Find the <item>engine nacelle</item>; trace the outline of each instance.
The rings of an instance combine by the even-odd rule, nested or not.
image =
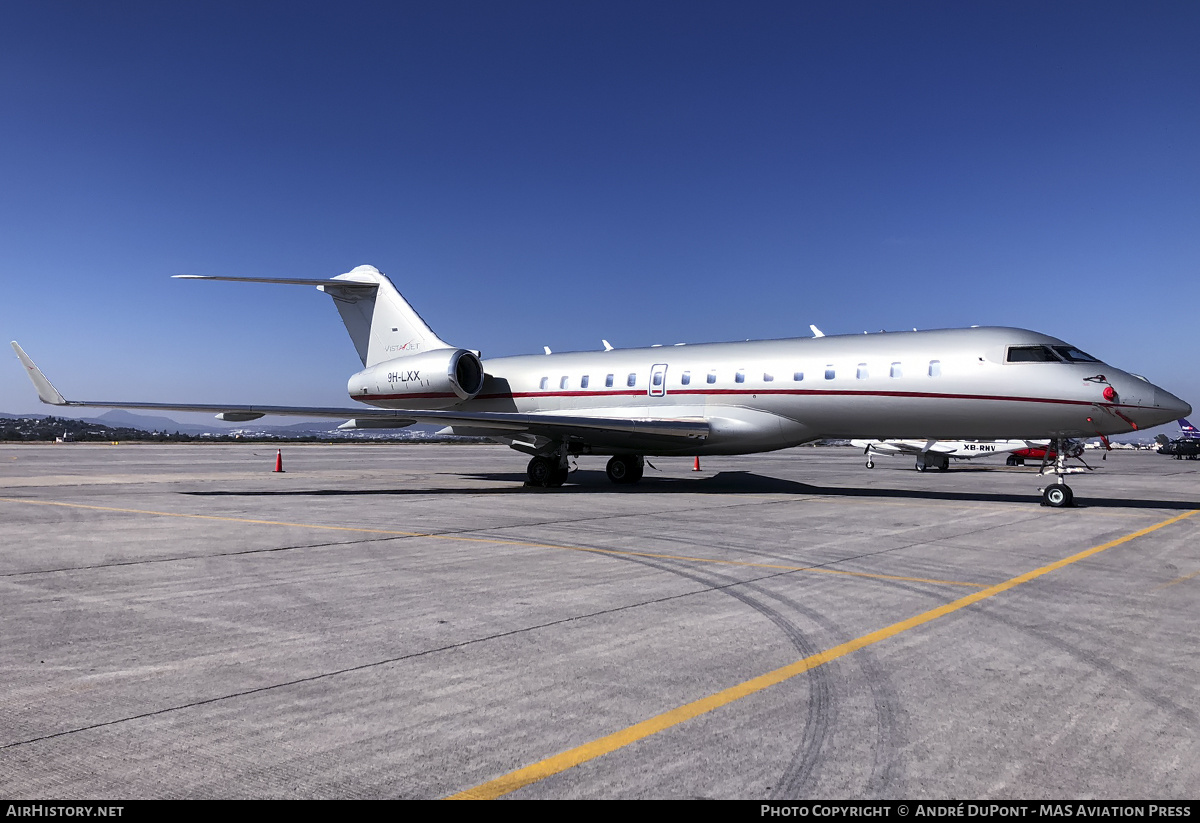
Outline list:
[[[474,398],[484,386],[484,371],[478,355],[472,351],[461,349],[437,349],[381,362],[352,376],[347,386],[351,398],[387,408],[408,409],[434,409],[445,408]]]

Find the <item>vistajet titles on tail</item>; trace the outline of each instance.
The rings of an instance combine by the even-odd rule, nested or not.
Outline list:
[[[400,428],[416,423],[445,425],[448,433],[490,437],[530,456],[527,485],[556,488],[568,480],[568,457],[608,455],[607,475],[616,484],[636,483],[642,477],[645,456],[739,455],[783,449],[820,439],[1065,439],[1117,434],[1166,423],[1191,413],[1188,403],[1136,375],[1121,371],[1054,337],[1015,328],[985,327],[626,349],[482,359],[479,352],[453,346],[438,338],[384,275],[372,266],[362,266],[327,280],[176,275],[180,278],[315,286],[333,299],[364,367],[350,378],[346,389],[359,408],[331,408],[65,400],[15,342],[13,346],[45,404],[212,412],[225,421],[249,421],[269,414],[346,418],[342,428]],[[1066,466],[1062,457],[1042,473],[1058,475],[1043,491],[1043,505],[1068,506],[1073,496],[1062,476],[1085,469]]]

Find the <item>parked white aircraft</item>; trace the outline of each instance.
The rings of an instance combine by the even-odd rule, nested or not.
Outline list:
[[[1190,414],[1190,405],[1144,379],[1113,368],[1054,337],[1012,328],[972,328],[531,355],[482,360],[478,351],[454,347],[438,338],[387,279],[372,266],[363,266],[328,280],[178,276],[187,278],[309,285],[331,295],[365,367],[348,380],[349,396],[364,405],[356,409],[214,404],[65,400],[14,341],[42,401],[54,405],[216,412],[222,420],[247,421],[271,414],[349,418],[347,428],[396,428],[418,423],[442,423],[458,434],[485,435],[532,456],[527,472],[530,485],[559,486],[567,479],[568,457],[587,454],[611,455],[606,472],[614,483],[635,483],[642,477],[645,455],[733,455],[782,449],[823,438],[926,439],[930,436],[967,439],[1066,438],[1120,433],[1160,424]],[[1059,481],[1043,490],[1043,504],[1069,506],[1073,497],[1062,476],[1078,469],[1058,460],[1053,470]]]
[[[851,440],[851,445],[863,449],[867,457],[866,468],[874,468],[873,455],[912,455],[916,456],[915,467],[918,472],[929,469],[948,470],[950,459],[970,459],[1029,448],[1033,441],[1022,440],[863,440]],[[1048,445],[1048,440],[1038,441],[1042,445]]]

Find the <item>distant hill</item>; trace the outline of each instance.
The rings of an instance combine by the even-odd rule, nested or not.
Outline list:
[[[91,421],[114,427],[126,426],[150,432],[159,431],[171,433],[177,432],[196,435],[207,432],[221,433],[231,431],[232,426],[216,419],[210,424],[180,423],[168,417],[134,413],[127,410],[115,409],[106,412],[94,418],[84,418]]]
[[[53,440],[66,434],[79,441],[142,440],[185,440],[214,438],[219,439],[335,439],[340,440],[429,439],[441,426],[414,426],[399,430],[376,429],[361,431],[342,431],[337,428],[343,421],[339,419],[300,422],[282,426],[260,425],[258,421],[231,425],[214,419],[212,424],[181,423],[165,416],[144,415],[122,410],[111,410],[95,418],[71,418],[40,414],[17,415],[0,411],[0,441],[42,441]]]

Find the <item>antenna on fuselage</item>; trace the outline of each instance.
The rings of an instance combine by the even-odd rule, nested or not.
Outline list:
[[[547,355],[553,354],[549,346],[544,346],[544,353]]]
[[[810,329],[812,332],[814,337],[816,338],[825,337],[824,333],[818,328],[814,325],[810,324]]]
[[[605,339],[602,339],[602,343],[604,347],[604,351],[611,351],[615,348]]]

